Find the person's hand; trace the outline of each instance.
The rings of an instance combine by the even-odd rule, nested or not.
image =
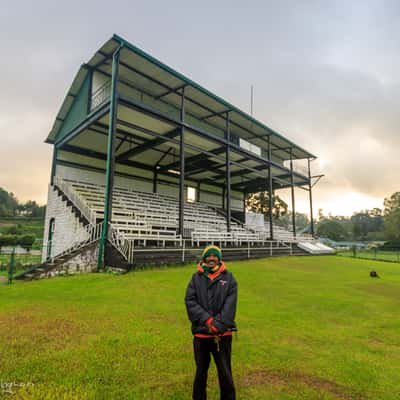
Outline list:
[[[210,317],[205,323],[210,333],[214,333],[215,334],[219,332],[218,328],[214,326],[212,322],[213,322],[214,318],[212,317]]]
[[[211,327],[210,328],[212,333],[217,334],[219,332],[218,328],[211,324]]]

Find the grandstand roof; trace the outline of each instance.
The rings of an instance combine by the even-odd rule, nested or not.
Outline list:
[[[229,112],[229,117],[232,128],[240,137],[253,144],[261,147],[266,145],[266,138],[270,136],[272,146],[275,146],[274,155],[284,160],[289,160],[291,149],[293,159],[316,158],[315,156],[273,130],[264,124],[228,102],[130,43],[121,37],[114,34],[93,56],[87,63],[82,65],[75,78],[59,111],[51,131],[48,136],[47,142],[54,142],[65,118],[70,111],[74,100],[91,68],[100,68],[107,73],[111,73],[111,65],[110,60],[113,53],[119,46],[123,46],[120,55],[121,79],[132,80],[147,94],[174,106],[179,106],[181,99],[180,89],[185,86],[185,108],[187,112],[220,129],[224,129],[226,112]]]
[[[80,168],[103,170],[107,154],[107,143],[109,120],[112,62],[113,53],[119,50],[118,91],[118,107],[115,131],[117,143],[115,153],[115,172],[133,177],[148,179],[155,173],[174,184],[179,180],[179,167],[180,131],[184,129],[185,180],[212,185],[220,189],[225,185],[227,167],[226,150],[229,143],[229,164],[232,190],[249,193],[265,190],[267,183],[266,177],[270,168],[275,189],[309,184],[308,173],[295,168],[292,173],[285,161],[292,159],[314,159],[314,155],[308,152],[247,114],[118,36],[114,34],[93,56],[87,63],[81,66],[67,94],[47,139],[47,143],[54,143],[57,149],[56,161]],[[182,119],[181,108],[184,101],[184,116]],[[271,160],[267,150],[270,142]],[[226,139],[228,124],[230,138]]]

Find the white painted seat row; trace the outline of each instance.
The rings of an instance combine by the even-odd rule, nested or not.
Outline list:
[[[113,188],[113,207],[111,219],[111,224],[118,234],[137,243],[145,244],[149,241],[162,241],[164,246],[167,242],[176,243],[182,240],[176,233],[179,222],[179,204],[178,200],[170,196],[154,193],[148,193],[132,190],[118,186]],[[194,232],[194,237],[203,240],[205,234],[210,240],[240,243],[247,240],[258,241],[260,237],[232,221],[231,225],[231,232],[227,232],[227,226],[225,217],[212,208],[203,203],[185,203],[184,214],[184,224],[185,232],[189,235]],[[64,180],[87,206],[93,211],[98,219],[102,219],[104,211],[104,185],[100,185],[70,180]]]

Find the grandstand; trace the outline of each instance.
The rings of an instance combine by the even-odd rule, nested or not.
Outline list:
[[[78,71],[59,111],[46,142],[53,145],[53,156],[44,234],[43,264],[24,274],[20,278],[44,277],[67,271],[97,270],[107,266],[126,270],[142,264],[195,260],[203,245],[210,243],[222,245],[226,259],[247,258],[285,254],[309,254],[329,252],[329,247],[322,248],[313,237],[314,229],[311,223],[311,236],[297,234],[294,217],[291,232],[275,226],[271,215],[254,225],[246,216],[245,199],[248,194],[265,191],[271,194],[281,189],[291,188],[291,208],[295,213],[295,187],[309,192],[310,212],[312,217],[312,178],[310,165],[315,156],[247,114],[118,36],[114,34]],[[272,210],[272,195],[269,204]]]

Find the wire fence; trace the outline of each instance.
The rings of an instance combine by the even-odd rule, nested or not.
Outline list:
[[[396,262],[400,263],[400,248],[391,248],[385,249],[373,248],[369,248],[361,249],[355,247],[351,249],[341,250],[340,249],[337,251],[337,255],[363,259],[367,259],[378,260],[383,261]]]
[[[13,265],[13,271],[14,273],[25,270],[31,267],[40,263],[42,258],[41,253],[41,249],[36,248],[29,251],[22,251],[18,248],[2,248],[0,251],[0,274],[6,275],[12,263]]]

